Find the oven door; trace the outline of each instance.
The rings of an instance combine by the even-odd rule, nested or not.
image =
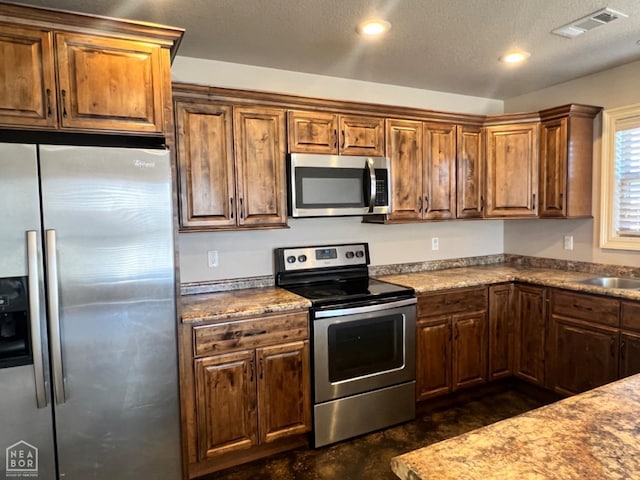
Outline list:
[[[290,215],[294,217],[329,216],[343,216],[388,213],[390,193],[389,188],[389,159],[382,157],[369,157],[305,154],[292,154],[288,165],[290,182],[288,199]]]
[[[415,342],[416,298],[410,298],[389,303],[377,304],[361,307],[317,311],[313,322],[314,372],[315,404],[356,394],[415,380]]]

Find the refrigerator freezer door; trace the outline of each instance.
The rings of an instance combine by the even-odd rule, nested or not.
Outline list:
[[[31,288],[29,293],[36,296],[32,305],[36,305],[36,311],[28,312],[33,321],[40,321],[40,329],[44,336],[46,329],[44,310],[43,283],[40,213],[36,147],[32,145],[10,144],[0,144],[0,277],[23,277],[30,275]],[[36,394],[36,374],[33,364],[0,369],[0,478],[37,473],[40,480],[55,480],[54,440],[53,421],[50,397],[45,390],[41,408],[38,408]],[[46,337],[42,336],[40,344],[41,350],[40,361],[44,370],[38,375],[48,388],[49,382]],[[33,231],[32,238],[35,250],[32,254],[32,268],[28,270],[27,231]],[[0,331],[0,336],[9,333]]]
[[[50,295],[57,290],[57,298],[48,298],[51,323],[59,316],[59,334],[51,336],[52,355],[59,339],[60,357],[51,363],[55,378],[63,378],[64,394],[58,381],[54,385],[59,472],[66,480],[137,480],[143,478],[158,480],[177,480],[181,478],[179,430],[172,197],[169,155],[167,151],[86,147],[40,146],[41,183],[43,203],[43,225],[49,241],[55,237],[55,245],[45,245],[48,255],[45,261],[49,275],[55,265],[56,278],[48,277],[55,287],[47,289]]]

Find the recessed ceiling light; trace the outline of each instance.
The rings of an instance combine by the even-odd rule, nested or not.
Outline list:
[[[520,63],[526,60],[530,57],[530,53],[524,51],[518,50],[513,50],[515,51],[510,51],[499,57],[499,61],[503,63],[514,64]]]
[[[370,20],[360,24],[357,29],[358,33],[362,35],[369,36],[377,36],[382,34],[386,32],[391,28],[391,24],[389,22],[382,20]]]

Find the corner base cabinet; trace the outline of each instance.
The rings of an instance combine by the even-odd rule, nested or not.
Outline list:
[[[308,315],[305,311],[283,314],[269,315],[259,318],[243,318],[211,324],[181,325],[181,348],[189,348],[182,352],[183,371],[192,372],[182,378],[183,423],[187,425],[187,453],[191,478],[306,444],[306,434],[311,428],[310,369],[308,331]]]

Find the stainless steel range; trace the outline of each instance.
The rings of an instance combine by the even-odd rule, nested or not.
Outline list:
[[[276,285],[311,300],[314,402],[313,410],[314,428],[314,446],[318,447],[409,420],[415,418],[415,338],[416,300],[413,289],[369,278],[368,272],[369,252],[367,243],[281,248],[275,250]]]

